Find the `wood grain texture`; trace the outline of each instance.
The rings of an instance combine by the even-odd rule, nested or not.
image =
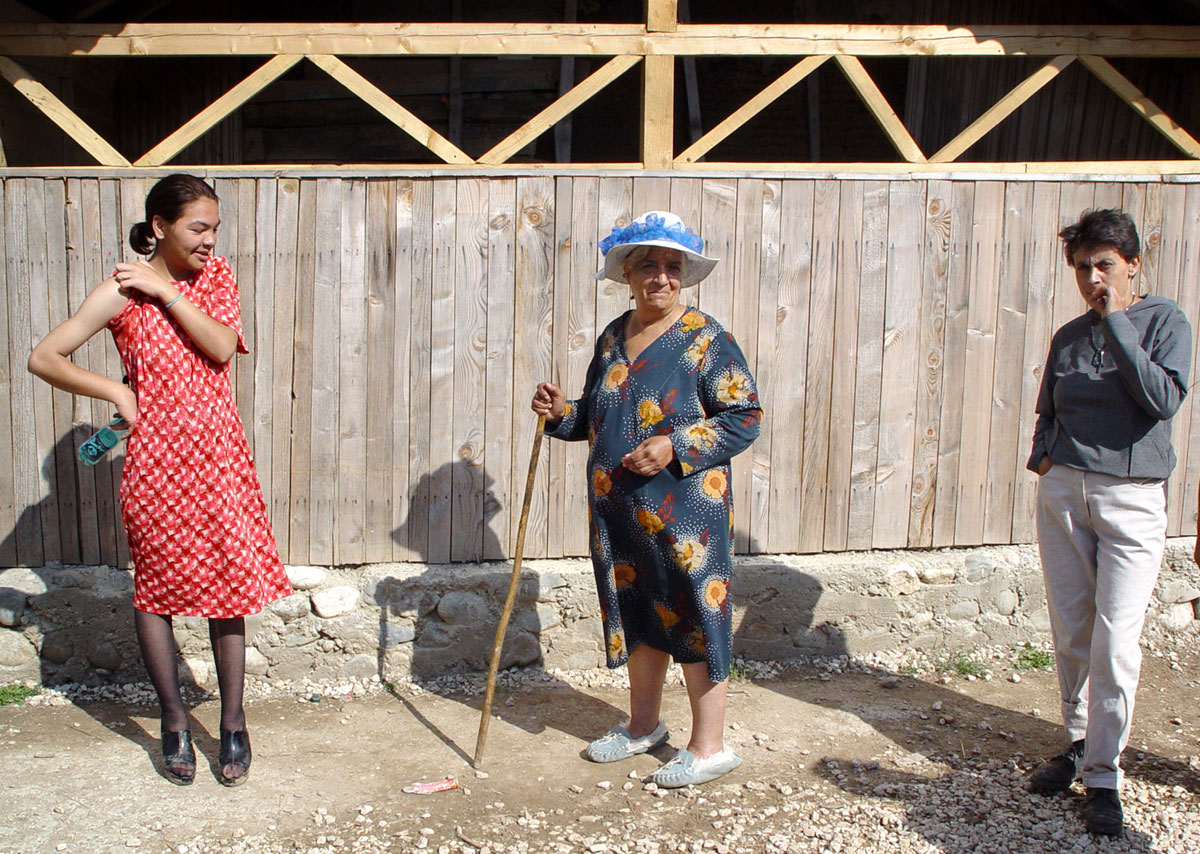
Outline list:
[[[1011,537],[1018,542],[1030,542],[1036,538],[1035,523],[1037,492],[1037,476],[1026,470],[1025,465],[1032,443],[1032,436],[1036,421],[1036,405],[1049,348],[1053,305],[1054,271],[1060,258],[1057,222],[1059,187],[1055,184],[1038,185],[1034,188],[1031,212],[1032,220],[1027,256],[1026,291],[1027,305],[1024,328],[1024,352],[1022,360],[1020,410],[1017,420],[1019,427],[1014,459],[1010,461],[1013,468],[1014,493]]]
[[[962,416],[962,435],[965,449],[971,450],[961,456],[959,467],[955,541],[962,544],[983,542],[990,437],[991,405],[990,394],[980,392],[992,389],[995,365],[997,314],[997,283],[1000,270],[1000,254],[1004,220],[1004,184],[1000,182],[980,182],[975,189],[973,223],[971,242],[970,290],[964,359],[964,393]]]
[[[366,304],[365,366],[366,398],[365,473],[364,560],[371,563],[391,561],[393,554],[393,477],[394,473],[393,414],[397,407],[394,400],[395,384],[393,370],[397,335],[396,284],[394,277],[395,239],[395,181],[376,179],[366,183],[366,242],[365,246]]]
[[[391,450],[391,494],[390,498],[392,554],[394,560],[412,560],[417,555],[410,547],[407,529],[411,498],[410,476],[412,385],[409,367],[412,356],[412,331],[415,321],[413,289],[418,285],[414,272],[414,218],[417,212],[416,200],[418,195],[415,182],[409,178],[396,181],[390,213],[392,256],[388,274],[394,306],[395,325],[391,364],[384,367],[390,371],[392,408],[384,416],[390,418]]]
[[[15,489],[12,418],[11,406],[0,406],[0,566],[18,566],[16,538],[17,518],[24,508],[18,501]],[[5,345],[0,347],[0,394],[7,404],[12,398],[12,367],[15,357],[11,350],[12,337],[10,330],[12,297],[8,284],[9,253],[7,220],[8,196],[15,181],[0,181],[0,252],[5,260],[0,266],[0,328],[5,334]]]
[[[556,290],[567,294],[566,329],[556,329],[556,344],[561,341],[563,348],[561,355],[556,355],[555,366],[560,373],[562,389],[569,399],[577,399],[583,391],[587,370],[595,350],[595,342],[601,327],[607,321],[595,315],[597,281],[592,277],[599,265],[597,248],[600,189],[600,179],[581,177],[572,180],[571,207],[569,213],[559,206],[560,219],[570,218],[570,269],[557,279],[561,286]],[[565,443],[563,481],[563,552],[570,555],[588,555],[587,461],[588,449],[586,442]],[[516,406],[528,406],[528,400],[518,400]]]
[[[775,354],[779,348],[776,319],[781,280],[780,274],[782,186],[781,182],[761,182],[761,235],[758,254],[757,298],[748,308],[756,312],[753,322],[758,332],[754,355],[756,384],[776,389]],[[771,476],[774,464],[773,447],[774,420],[764,417],[759,437],[748,452],[751,462],[751,503],[748,516],[751,539],[750,551],[779,550],[771,548],[775,520]],[[791,531],[791,541],[795,540],[795,515],[793,509],[781,526]],[[795,447],[789,430],[781,435],[781,443]],[[774,412],[773,407],[760,393],[760,404],[765,411]],[[793,545],[788,551],[796,551]],[[798,454],[795,465],[798,469]]]
[[[480,561],[483,554],[484,506],[486,485],[484,423],[488,292],[488,268],[487,264],[489,191],[485,180],[462,179],[458,183],[456,226],[456,258],[453,355],[453,421],[451,433],[453,443],[452,496],[452,540],[450,556],[453,561]]]
[[[829,432],[829,448],[824,539],[824,551],[841,551],[848,547],[849,520],[855,431],[855,379],[859,337],[858,328],[860,270],[862,265],[862,228],[865,182],[849,181],[841,183],[838,209],[836,295],[833,337]]]
[[[523,389],[531,396],[536,383],[551,375],[554,253],[554,224],[555,218],[553,181],[548,178],[525,178],[517,180],[517,196],[515,236],[515,256],[516,328],[514,336],[514,389]],[[526,537],[526,557],[538,557],[546,555],[548,531],[546,521],[549,471],[547,458],[544,453],[538,462],[538,472]],[[513,448],[510,484],[523,483],[532,449],[534,416],[528,409],[513,409]],[[511,517],[510,530],[516,532],[518,519]],[[521,510],[517,502],[512,502],[511,510],[515,513]]]
[[[909,547],[929,548],[933,541],[933,522],[938,474],[938,451],[944,394],[945,340],[948,274],[950,257],[950,234],[952,185],[945,181],[932,181],[927,184],[923,226],[922,277],[916,394],[915,439],[911,495],[907,538]]]
[[[873,548],[901,548],[907,545],[911,507],[919,374],[920,316],[923,262],[921,258],[925,185],[915,182],[897,183],[889,187],[887,228],[886,291],[884,299],[884,320],[874,522],[872,544]]]
[[[946,290],[946,313],[944,342],[943,402],[939,433],[937,479],[934,499],[933,546],[938,547],[955,543],[958,502],[958,480],[963,447],[963,414],[967,389],[965,381],[965,355],[967,346],[969,302],[971,290],[969,272],[973,260],[972,227],[975,186],[969,183],[952,183],[948,225],[949,263]]]
[[[80,562],[86,565],[94,565],[100,562],[98,523],[97,518],[95,473],[91,467],[76,465],[76,455],[79,445],[89,437],[91,403],[86,398],[72,395],[70,417],[72,434],[65,448],[76,478],[77,528],[80,551]],[[85,265],[85,245],[82,183],[80,179],[67,179],[64,213],[66,234],[64,247],[67,261],[66,282],[69,315],[78,310],[89,291],[88,272]],[[72,360],[81,366],[88,367],[89,342],[73,355]],[[4,432],[4,420],[0,417],[0,433]],[[0,457],[4,449],[0,444]]]
[[[427,417],[430,424],[428,451],[431,469],[429,481],[427,561],[447,562],[451,554],[452,520],[453,459],[454,447],[452,430],[445,423],[446,413],[453,413],[455,373],[454,351],[455,343],[455,296],[458,283],[456,241],[457,181],[444,181],[433,184],[430,316],[430,387]]]
[[[1033,203],[1035,185],[1012,182],[1006,185],[1002,244],[997,292],[998,301],[992,395],[992,404],[985,492],[983,538],[985,543],[1008,543],[1012,536],[1016,480],[1017,473],[1013,465],[1024,445],[1020,419],[1023,387],[1022,382],[1029,293],[1030,265],[1029,251],[1032,245],[1035,210]]]
[[[296,299],[292,337],[293,351],[291,425],[289,515],[290,560],[294,563],[307,563],[311,560],[312,470],[312,447],[314,355],[314,316],[317,213],[318,181],[301,182],[299,197],[296,270]]]
[[[838,319],[838,259],[841,192],[838,181],[818,181],[814,183],[809,227],[804,226],[806,192],[798,199],[792,199],[804,184],[789,181],[784,188],[784,210],[789,224],[784,226],[783,265],[803,264],[807,255],[811,270],[807,330],[796,329],[806,338],[808,368],[802,432],[798,443],[802,453],[798,550],[802,552],[819,552],[823,547],[830,481],[831,419],[834,393],[833,386],[835,341]],[[777,357],[776,377],[782,377],[787,366]],[[787,510],[774,506],[775,518]],[[788,316],[779,319],[781,326],[787,323]]]
[[[853,453],[850,477],[849,518],[846,546],[851,549],[869,549],[872,545],[876,495],[882,373],[883,337],[885,319],[888,207],[888,183],[879,181],[865,182],[863,196],[858,326],[853,421]]]
[[[367,462],[366,447],[368,394],[367,379],[366,182],[360,178],[341,182],[340,266],[336,291],[337,335],[336,355],[329,365],[337,364],[338,384],[336,399],[336,497],[333,523],[336,562],[340,564],[359,564],[365,560]]]
[[[509,177],[488,181],[487,262],[488,290],[485,408],[485,480],[483,547],[485,560],[494,560],[509,556],[516,531],[510,529],[512,506],[519,503],[513,491],[514,479],[513,430],[517,421],[513,413],[528,410],[533,388],[514,386],[515,292],[515,233],[517,225],[517,181]],[[578,484],[566,484],[568,495],[577,493]]]

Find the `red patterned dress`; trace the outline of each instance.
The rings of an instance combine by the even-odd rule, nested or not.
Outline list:
[[[266,604],[293,592],[280,559],[229,380],[231,363],[217,364],[200,351],[158,300],[134,297],[109,324],[138,405],[138,422],[129,436],[120,493],[122,513],[135,570],[135,609],[156,614],[229,619],[259,612]],[[215,256],[188,281],[174,283],[187,299],[214,319],[237,331],[239,353],[247,353],[241,326],[237,287],[227,260]]]

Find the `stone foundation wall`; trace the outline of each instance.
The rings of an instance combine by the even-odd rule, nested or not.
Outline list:
[[[738,558],[734,579],[735,654],[751,660],[786,660],[807,655],[855,654],[909,650],[957,652],[981,646],[1048,639],[1049,626],[1036,547],[1015,546],[914,552],[884,552]],[[485,670],[512,568],[499,564],[390,564],[350,568],[288,567],[296,592],[248,620],[247,672],[268,680],[428,677],[449,672]],[[132,623],[132,574],[104,566],[0,569],[0,682],[32,681],[44,684],[126,682],[144,679]],[[590,563],[584,559],[526,563],[504,649],[502,668],[540,663],[547,668],[581,670],[603,666],[602,634]],[[1169,541],[1148,624],[1157,630],[1200,633],[1200,575],[1191,559],[1193,539]],[[214,680],[205,619],[177,618],[174,626],[186,677],[207,688]]]

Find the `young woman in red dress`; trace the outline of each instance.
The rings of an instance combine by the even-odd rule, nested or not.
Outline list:
[[[245,781],[252,760],[243,704],[245,657],[245,616],[259,612],[267,603],[292,593],[277,550],[229,380],[230,362],[235,352],[245,353],[237,289],[228,261],[213,254],[219,221],[218,196],[207,183],[190,175],[169,175],[152,187],[145,204],[146,220],[133,226],[129,243],[145,260],[117,265],[114,274],[90,293],[76,313],[48,334],[31,352],[29,370],[64,391],[110,401],[130,430],[120,490],[121,509],[135,571],[134,620],[143,658],[161,705],[162,750],[167,777],[180,785],[193,782],[196,760],[178,675],[172,616],[207,617],[221,697],[219,781],[228,786]],[[127,382],[96,374],[74,364],[68,357],[106,327],[114,335]]]

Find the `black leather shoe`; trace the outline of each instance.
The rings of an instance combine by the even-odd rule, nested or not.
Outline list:
[[[165,772],[168,779],[179,785],[189,785],[194,781],[196,758],[189,730],[165,731],[161,733],[161,746]]]
[[[1119,837],[1123,832],[1123,812],[1117,790],[1089,786],[1086,790],[1083,812],[1085,827],[1091,834],[1113,837]]]
[[[1081,776],[1085,746],[1085,741],[1081,739],[1076,741],[1062,754],[1044,762],[1031,773],[1028,779],[1028,787],[1031,792],[1049,795],[1068,790],[1074,781]]]
[[[218,757],[220,769],[218,777],[220,784],[227,786],[236,786],[246,781],[249,772],[251,761],[251,750],[248,732],[244,730],[220,730],[220,747]],[[223,771],[229,765],[240,766],[244,769],[242,774],[234,777],[227,777]]]

